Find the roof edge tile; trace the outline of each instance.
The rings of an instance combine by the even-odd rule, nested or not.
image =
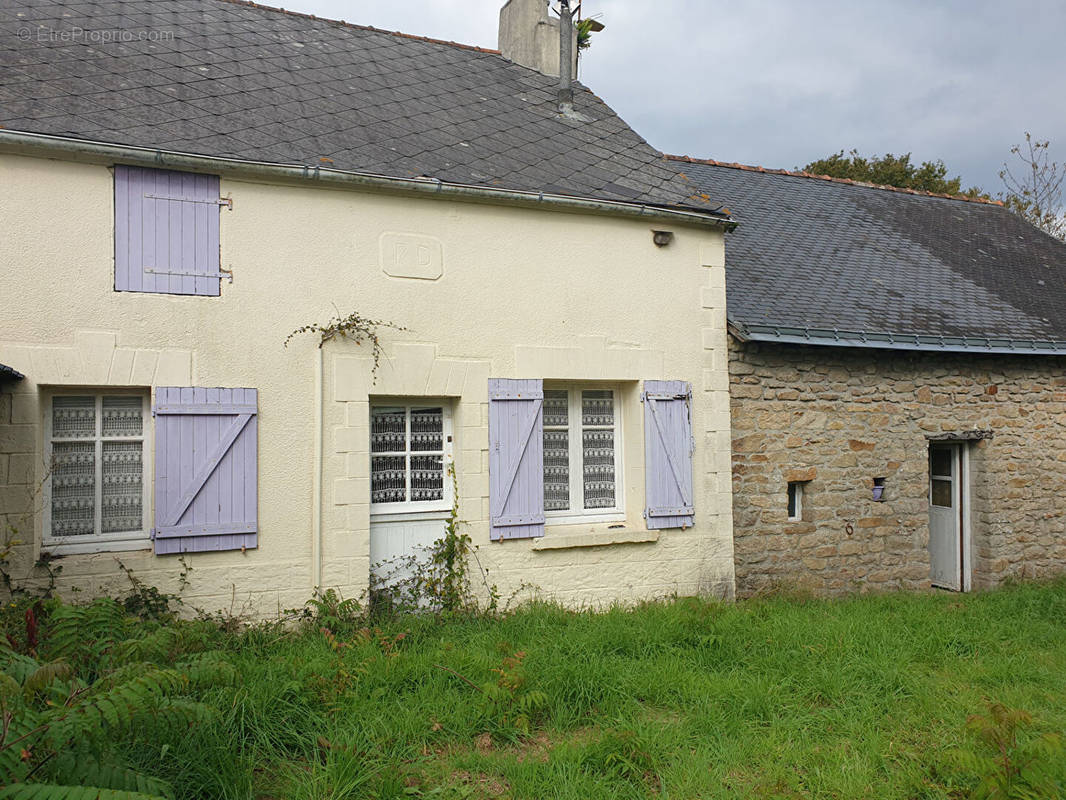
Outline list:
[[[768,168],[754,165],[747,165],[734,162],[723,162],[711,159],[702,159],[679,155],[663,154],[667,160],[763,173],[818,180],[919,196],[925,196],[1004,207],[1002,201],[976,197],[939,193],[881,184],[877,184],[813,173]],[[230,3],[238,0],[225,0]]]
[[[740,323],[730,320],[728,324],[729,332],[740,341],[900,350],[1028,355],[1053,355],[1066,356],[1066,341],[1051,339],[1014,338],[1010,336],[965,336],[877,331],[866,331]]]

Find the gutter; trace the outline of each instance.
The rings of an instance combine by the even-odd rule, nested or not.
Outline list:
[[[767,342],[791,344],[914,351],[1031,355],[1066,355],[1066,341],[1056,340],[1017,339],[1009,337],[973,337],[861,331],[764,325],[747,325],[730,321],[727,330],[740,342]]]
[[[272,181],[312,182],[330,186],[407,195],[430,195],[452,200],[538,208],[575,213],[588,213],[731,230],[738,224],[730,216],[709,211],[704,213],[654,205],[602,200],[541,192],[494,188],[443,181],[431,178],[405,178],[326,167],[276,163],[148,148],[13,130],[0,130],[0,151],[53,157],[60,155],[109,164],[119,162],[138,166],[241,175]]]

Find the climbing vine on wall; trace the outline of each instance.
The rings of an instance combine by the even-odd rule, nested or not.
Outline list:
[[[401,331],[407,331],[405,327],[386,321],[369,319],[357,312],[342,317],[339,312],[325,324],[313,323],[297,327],[283,342],[286,347],[293,338],[301,334],[310,333],[319,335],[319,349],[328,342],[338,338],[350,340],[359,345],[369,341],[371,345],[374,363],[372,372],[375,378],[383,351],[380,340],[380,330],[386,328]]]

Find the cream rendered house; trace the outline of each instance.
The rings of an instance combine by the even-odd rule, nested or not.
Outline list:
[[[548,24],[546,3],[512,0],[502,17],[504,54],[221,0],[57,2],[4,7],[0,29],[0,362],[11,368],[0,375],[0,516],[18,541],[5,569],[17,585],[47,580],[40,558],[62,565],[59,589],[97,595],[127,586],[119,561],[141,579],[172,592],[185,565],[193,567],[183,595],[194,606],[272,613],[302,604],[318,586],[358,597],[382,563],[409,554],[440,536],[453,493],[490,582],[506,594],[522,585],[573,606],[702,593],[731,597],[734,587],[723,237],[732,220],[693,189],[597,97],[575,84],[573,110],[561,112],[551,64],[514,64],[512,48]],[[392,323],[380,331],[384,354],[375,372],[370,345],[288,334],[340,312]]]

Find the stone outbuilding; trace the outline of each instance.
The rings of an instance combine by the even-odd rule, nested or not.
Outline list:
[[[1050,575],[1066,565],[1066,245],[1029,225],[1001,205],[731,164],[675,158],[681,172],[727,203],[741,225],[727,240],[727,276],[737,594],[748,595],[780,587],[808,589],[819,593],[935,587],[957,590],[995,586],[1008,578]]]

